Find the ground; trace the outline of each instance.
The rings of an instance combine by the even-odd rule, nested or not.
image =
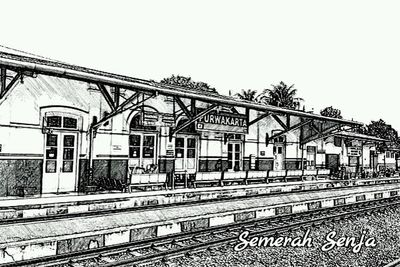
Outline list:
[[[335,266],[345,266],[362,267],[383,266],[400,256],[400,208],[397,208],[374,214],[364,215],[354,218],[344,220],[316,227],[310,229],[310,236],[312,239],[312,247],[254,247],[245,249],[239,252],[233,250],[234,245],[222,247],[215,251],[197,254],[190,257],[176,259],[165,263],[158,263],[155,266],[225,266],[269,266],[273,267],[302,266],[322,266],[326,267]],[[351,247],[336,247],[328,251],[322,251],[321,247],[328,242],[326,238],[331,231],[336,231],[337,235],[331,239],[338,240],[341,236],[356,237],[356,245],[364,232],[366,238],[374,238],[377,246],[371,247],[361,246],[360,252],[353,252]],[[291,233],[280,235],[289,237],[302,236],[305,234],[305,230],[297,230]]]

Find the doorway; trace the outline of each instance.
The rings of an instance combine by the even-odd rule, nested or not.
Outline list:
[[[157,135],[154,133],[148,133],[137,132],[129,134],[129,167],[141,169],[145,171],[149,169],[156,164],[156,145]]]
[[[241,165],[242,159],[242,143],[234,142],[235,143],[230,142],[229,144],[228,142],[228,171],[238,171],[242,169],[242,163]]]
[[[197,138],[192,136],[179,136],[175,138],[175,157],[176,155],[175,164],[175,172],[185,172],[191,174],[196,172],[197,168]]]
[[[316,167],[316,146],[307,146],[307,153],[306,157],[307,161],[307,169],[312,170],[314,170]]]
[[[285,153],[284,148],[285,148],[284,144],[274,144],[273,150],[274,158],[274,170],[283,170],[284,168]]]
[[[42,193],[51,193],[70,192],[75,191],[76,187],[77,161],[77,133],[64,132],[60,131],[53,131],[55,132],[45,134],[45,157],[43,177]]]

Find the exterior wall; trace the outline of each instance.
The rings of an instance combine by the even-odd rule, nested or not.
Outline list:
[[[130,134],[150,134],[155,136],[154,162],[158,167],[158,172],[167,173],[174,171],[176,162],[175,136],[170,139],[170,132],[185,116],[178,106],[174,104],[173,97],[159,96],[148,99],[141,105],[141,109],[133,108],[115,116],[98,129],[93,140],[93,179],[88,181],[89,137],[89,126],[95,119],[99,120],[112,111],[101,94],[92,84],[65,79],[39,75],[35,78],[25,77],[23,83],[18,82],[9,95],[0,102],[0,128],[0,181],[4,186],[0,188],[0,196],[42,194],[46,166],[46,131],[76,134],[75,168],[76,184],[74,190],[83,191],[87,186],[94,185],[102,188],[110,178],[122,184],[129,182],[129,171],[136,165],[130,156]],[[230,143],[241,144],[240,159],[240,170],[270,170],[277,169],[279,159],[275,150],[277,145],[283,145],[282,169],[300,169],[303,163],[305,168],[325,168],[327,155],[334,154],[339,156],[340,164],[348,164],[347,150],[343,141],[341,146],[334,146],[332,137],[311,142],[300,148],[300,129],[284,134],[282,140],[270,140],[266,144],[266,139],[285,129],[270,115],[249,126],[247,134],[237,133],[217,129],[210,131],[197,130],[193,133],[183,132],[177,135],[188,135],[196,139],[196,172],[228,171],[228,147]],[[70,116],[77,119],[77,128],[73,130],[63,129],[43,129],[44,119],[50,115]],[[154,128],[138,129],[131,129],[131,122],[136,115],[142,114],[153,110],[158,116],[146,122]],[[363,147],[360,163],[367,167],[371,165],[368,153],[376,148],[372,147]],[[315,159],[312,166],[306,166],[308,146],[315,148]],[[384,158],[382,154],[378,156],[379,165],[384,162],[388,166],[395,165],[395,158]],[[251,109],[248,121],[252,121],[262,114]],[[299,118],[291,118],[290,123],[291,127],[301,122]],[[196,102],[195,108],[207,108],[206,103]],[[184,104],[190,109],[193,104],[189,99],[183,99]],[[131,105],[137,104],[145,99],[140,95]],[[237,112],[243,115],[247,112],[242,108],[237,108]],[[287,117],[278,115],[283,122],[287,122]],[[123,95],[129,93],[121,91]]]

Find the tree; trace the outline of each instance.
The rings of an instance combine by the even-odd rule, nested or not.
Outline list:
[[[320,114],[327,117],[337,118],[342,119],[341,111],[338,109],[334,108],[331,106],[329,107],[327,107],[320,111]]]
[[[165,78],[160,81],[160,83],[168,85],[173,85],[188,88],[188,89],[199,90],[218,94],[217,90],[213,87],[212,88],[209,84],[202,82],[197,82],[193,81],[191,77],[187,77],[178,75],[172,75],[171,77]]]
[[[367,124],[368,134],[384,139],[386,139],[392,142],[397,142],[398,138],[398,132],[394,129],[393,129],[391,125],[387,124],[384,120],[380,119],[379,121],[372,121],[368,126]]]
[[[249,89],[245,90],[243,89],[242,88],[241,93],[236,93],[235,96],[240,99],[254,102],[259,102],[260,98],[260,95],[257,95],[257,91],[255,90]]]
[[[263,95],[262,100],[266,103],[270,105],[287,108],[294,109],[296,106],[296,101],[294,101],[302,98],[296,98],[297,89],[294,88],[294,84],[290,86],[288,86],[283,82],[282,81],[277,85],[271,85],[273,89],[264,89],[263,93],[261,94]]]
[[[389,146],[399,147],[400,143],[400,139],[399,138],[398,133],[391,125],[386,123],[384,120],[381,119],[377,121],[370,121],[372,122],[361,129],[360,132],[369,135],[388,140],[388,143],[380,144],[378,145],[378,149],[382,151],[383,150],[387,148]]]

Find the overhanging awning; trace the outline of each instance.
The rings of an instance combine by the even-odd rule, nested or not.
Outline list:
[[[38,74],[42,74],[83,81],[96,84],[100,84],[135,91],[146,92],[152,94],[159,94],[198,100],[212,104],[227,105],[284,115],[290,115],[308,119],[313,119],[323,124],[317,131],[318,126],[312,127],[311,134],[306,140],[311,140],[311,136],[317,135],[320,136],[332,129],[333,125],[361,126],[362,123],[350,120],[326,117],[321,115],[295,110],[288,109],[241,100],[238,100],[234,98],[200,90],[193,90],[177,86],[166,85],[152,81],[144,80],[78,66],[39,57],[33,57],[21,54],[0,51],[0,67],[8,69],[22,75],[26,71]],[[110,97],[107,97],[110,102]]]
[[[351,139],[361,140],[365,141],[378,142],[389,142],[389,140],[380,138],[373,136],[362,134],[351,132],[347,132],[341,131],[343,132],[338,132],[335,136],[348,138]]]

